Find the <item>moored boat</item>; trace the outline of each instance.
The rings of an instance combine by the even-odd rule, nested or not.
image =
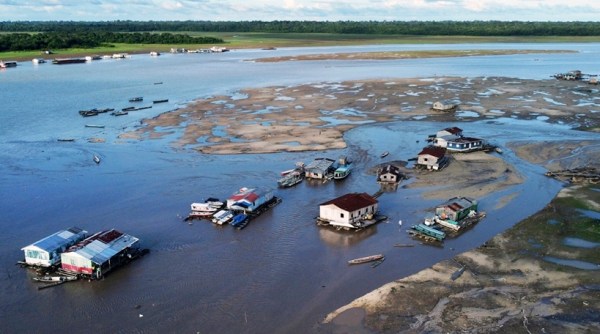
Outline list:
[[[382,158],[384,158],[390,154],[388,153],[390,152],[386,151],[384,152],[379,156]]]
[[[64,64],[85,63],[87,60],[84,58],[57,58],[52,61],[53,64],[63,65],[61,64]]]
[[[242,213],[235,215],[232,219],[230,223],[231,226],[237,227],[247,222],[248,218],[248,217],[246,214]]]
[[[33,280],[44,283],[54,283],[61,282],[74,281],[78,279],[78,277],[73,275],[74,276],[48,276],[34,277]]]
[[[358,258],[354,259],[348,261],[348,264],[360,264],[369,262],[376,261],[380,260],[384,258],[384,255],[382,254],[374,254],[376,255],[372,255]]]
[[[86,124],[85,127],[92,128],[102,128],[106,127],[104,125],[92,124]]]
[[[0,61],[0,68],[4,68],[15,67],[17,66],[17,62],[15,61]]]
[[[304,178],[303,174],[297,171],[293,171],[293,172],[287,174],[283,177],[278,180],[278,186],[281,187],[291,187],[301,182]]]
[[[158,100],[154,100],[153,103],[157,104],[158,103],[163,103],[168,102],[168,99],[162,99]]]
[[[94,155],[93,157],[93,161],[97,164],[99,164],[101,160],[100,159],[97,155]]]
[[[223,225],[229,223],[233,217],[234,215],[232,211],[228,210],[221,210],[216,213],[213,216],[212,222],[219,225]]]
[[[130,98],[129,101],[130,102],[139,102],[143,101],[143,97],[132,97],[134,98]]]
[[[341,166],[337,168],[334,172],[333,177],[334,179],[339,180],[346,178],[351,172],[351,165],[344,165],[346,166]]]

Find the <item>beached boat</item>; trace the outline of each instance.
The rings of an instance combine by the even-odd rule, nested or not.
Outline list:
[[[143,97],[132,97],[134,98],[130,98],[129,101],[130,102],[139,102],[143,101]]]
[[[384,158],[390,154],[388,153],[390,152],[386,151],[384,152],[379,156],[382,158]]]
[[[375,254],[377,255],[372,255],[358,258],[354,259],[348,261],[348,264],[360,264],[369,262],[376,261],[380,260],[384,258],[384,255],[382,254]]]
[[[97,155],[94,155],[93,157],[93,161],[97,164],[99,164],[101,160],[100,159]]]
[[[221,210],[216,213],[213,216],[212,222],[219,225],[223,225],[229,223],[233,217],[234,215],[232,211],[228,210]]]

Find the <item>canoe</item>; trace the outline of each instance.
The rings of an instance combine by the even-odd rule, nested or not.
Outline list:
[[[380,260],[384,258],[384,255],[382,254],[378,254],[374,255],[353,259],[348,261],[348,264],[360,264],[369,262],[376,261]]]

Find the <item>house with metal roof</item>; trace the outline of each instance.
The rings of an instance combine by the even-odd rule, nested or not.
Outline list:
[[[336,161],[332,159],[326,158],[317,158],[305,167],[305,178],[324,179],[333,172],[333,166]]]
[[[418,155],[417,161],[417,165],[424,167],[430,170],[438,170],[443,168],[449,163],[449,159],[446,155],[446,148],[439,147],[433,146],[428,146],[423,149]]]
[[[463,219],[468,216],[471,211],[477,211],[478,203],[475,199],[470,198],[466,197],[456,197],[449,200],[445,203],[441,205],[436,207],[435,214],[439,217],[444,220],[449,219],[455,221],[459,221]]]
[[[140,250],[139,239],[111,228],[110,230],[99,232],[93,235],[68,249],[67,251],[61,254],[61,266],[63,270],[80,274],[88,275],[93,278],[98,279],[115,268],[131,260]]]
[[[378,171],[377,180],[378,183],[398,183],[402,180],[405,179],[405,175],[401,172],[399,168],[393,165],[389,164],[382,168]]]
[[[362,221],[368,219],[372,219],[378,210],[378,203],[377,199],[366,193],[350,193],[320,204],[319,209],[319,219],[332,225],[347,228],[359,228],[363,226]]]
[[[259,207],[264,204],[273,199],[273,191],[269,189],[251,188],[243,187],[236,193],[227,199],[227,208],[232,210],[236,210],[248,212],[252,212]]]
[[[72,227],[66,230],[62,230],[44,238],[32,244],[22,248],[25,256],[25,263],[30,265],[37,266],[48,267],[59,264],[61,260],[60,254],[73,245],[86,238],[88,232],[78,227]]]

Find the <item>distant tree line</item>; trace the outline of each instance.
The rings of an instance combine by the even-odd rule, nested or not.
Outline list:
[[[61,27],[60,31],[33,33],[20,32],[16,33],[0,34],[0,51],[13,51],[46,50],[72,48],[91,48],[112,43],[151,44],[216,44],[225,42],[221,39],[212,37],[193,37],[184,34],[136,32],[132,33],[115,32],[98,30],[91,30],[73,29],[76,31],[64,30]]]
[[[113,32],[150,32],[155,31],[190,32],[252,32],[275,33],[317,33],[425,35],[490,36],[600,36],[600,22],[548,22],[503,21],[324,21],[170,21],[120,21],[79,22],[75,21],[10,21],[0,22],[0,32],[60,32],[64,33]]]

